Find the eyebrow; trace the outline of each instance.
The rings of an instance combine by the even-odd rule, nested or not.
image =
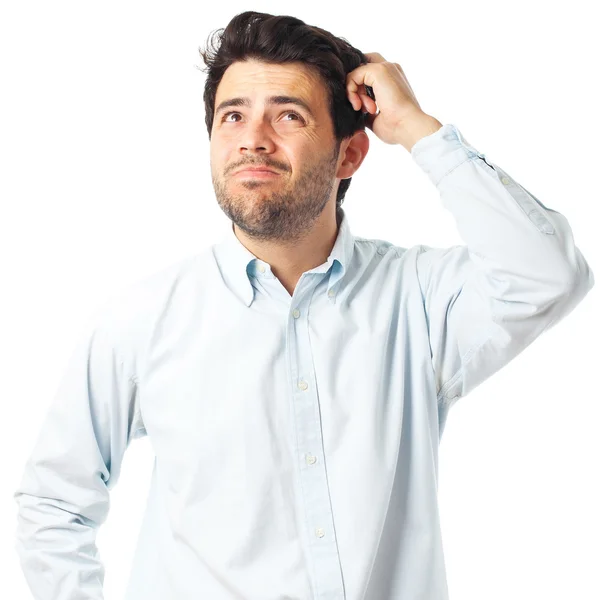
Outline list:
[[[278,105],[293,104],[302,108],[314,119],[315,117],[307,102],[298,97],[283,95],[275,95],[266,98],[267,105]],[[247,107],[251,107],[251,100],[247,97],[234,97],[236,98],[227,99],[220,103],[215,112],[216,115],[226,108],[231,106],[236,107],[242,106]]]

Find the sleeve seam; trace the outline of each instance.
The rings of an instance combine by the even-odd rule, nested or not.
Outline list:
[[[476,157],[474,156],[470,156],[470,155],[466,157],[462,161],[448,169],[435,183],[436,187],[440,184],[441,181],[460,166],[465,163],[471,161]]]

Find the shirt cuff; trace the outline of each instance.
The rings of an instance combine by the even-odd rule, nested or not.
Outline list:
[[[442,178],[464,162],[474,157],[485,159],[485,155],[469,144],[455,125],[448,123],[433,133],[422,138],[414,144],[411,150],[411,155],[414,160],[423,170],[436,187]]]

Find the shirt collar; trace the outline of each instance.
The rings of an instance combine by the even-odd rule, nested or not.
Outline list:
[[[251,305],[254,299],[254,289],[250,277],[274,278],[269,264],[259,259],[241,243],[235,234],[231,221],[226,233],[219,242],[213,245],[213,253],[222,278],[227,287],[247,306]],[[354,237],[351,231],[346,213],[340,207],[341,219],[336,240],[329,256],[324,264],[314,268],[309,272],[324,273],[332,269],[324,292],[334,303],[337,290],[347,272],[354,249]]]

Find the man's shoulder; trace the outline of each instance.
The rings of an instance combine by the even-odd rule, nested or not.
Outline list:
[[[354,239],[358,246],[382,256],[386,256],[390,259],[408,259],[411,257],[415,258],[421,252],[429,247],[420,244],[406,247],[396,244],[388,240],[377,238],[368,238],[355,235]]]

